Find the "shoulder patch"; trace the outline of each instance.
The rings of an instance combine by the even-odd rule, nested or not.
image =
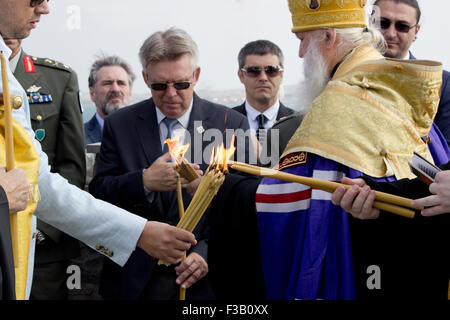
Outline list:
[[[291,153],[283,157],[280,161],[279,171],[296,165],[306,164],[307,160],[307,152],[301,151],[303,152],[297,152]]]
[[[63,70],[70,72],[72,71],[70,67],[58,61],[47,58],[43,58],[35,57],[33,55],[32,59],[34,63],[34,64],[38,65],[45,66],[58,69]]]

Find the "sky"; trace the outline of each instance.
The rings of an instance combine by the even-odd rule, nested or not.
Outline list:
[[[201,74],[197,89],[208,90],[226,90],[243,88],[237,76],[237,55],[241,47],[251,40],[266,39],[274,42],[281,48],[285,56],[285,85],[295,85],[301,78],[301,60],[298,56],[299,41],[291,31],[292,25],[291,17],[286,0],[131,0],[126,1],[112,0],[55,0],[49,2],[51,13],[42,17],[37,29],[33,30],[31,36],[23,41],[23,48],[28,54],[57,60],[69,66],[77,72],[81,92],[88,92],[87,80],[90,67],[98,54],[119,55],[130,63],[137,77],[132,90],[141,94],[150,92],[142,80],[138,51],[144,40],[154,32],[176,27],[186,30],[199,45]],[[445,22],[450,10],[450,0],[419,0],[423,14],[419,36],[411,48],[415,56],[424,59],[441,61],[446,69],[450,69],[450,42],[445,36],[448,26]]]

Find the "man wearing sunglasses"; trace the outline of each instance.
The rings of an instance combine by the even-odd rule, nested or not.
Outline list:
[[[233,108],[247,117],[252,132],[256,134],[260,142],[264,141],[265,132],[273,126],[274,122],[282,117],[288,116],[295,111],[286,107],[279,101],[280,89],[283,79],[283,67],[284,57],[280,48],[272,42],[267,40],[257,40],[246,44],[240,51],[238,55],[238,63],[239,65],[238,76],[241,82],[245,86],[246,100],[242,105]]]
[[[181,143],[190,143],[190,147],[185,156],[187,160],[193,163],[195,168],[205,171],[209,163],[210,145],[221,143],[227,130],[249,129],[247,119],[241,114],[224,106],[218,105],[202,99],[194,91],[202,71],[198,65],[198,47],[189,34],[180,29],[171,28],[165,31],[156,32],[146,39],[141,47],[139,55],[143,69],[142,75],[151,93],[151,98],[117,111],[105,119],[102,142],[96,175],[90,185],[90,191],[95,196],[153,220],[167,222],[175,226],[180,221],[175,191],[177,180],[176,172],[165,142],[166,138],[175,138],[178,134]],[[214,295],[209,282],[207,250],[209,233],[208,212],[201,219],[194,232],[199,242],[187,255],[187,259],[178,266],[160,266],[143,251],[139,249],[135,250],[126,265],[122,268],[106,260],[103,268],[100,292],[105,299],[178,299],[180,286],[187,288],[186,299],[213,299]],[[183,198],[186,208],[192,197],[183,189]],[[182,178],[183,186],[187,187],[198,182],[188,183]],[[215,141],[207,137],[215,133],[219,134]]]
[[[283,69],[284,57],[280,48],[273,42],[266,40],[258,40],[247,43],[241,50],[238,55],[238,66],[239,64],[238,76],[241,82],[245,86],[246,100],[243,104],[233,108],[247,117],[252,132],[256,137],[264,152],[257,152],[260,156],[259,161],[260,165],[274,166],[264,157],[271,156],[271,151],[268,144],[267,132],[274,124],[278,120],[293,113],[292,109],[288,108],[279,101],[280,89],[283,79]],[[272,156],[278,159],[279,154]],[[257,140],[253,144],[258,145]]]
[[[421,11],[417,0],[375,0],[374,5],[378,6],[379,11],[374,10],[371,21],[381,32],[386,40],[387,46],[385,57],[400,59],[415,59],[410,50],[411,46],[416,39],[421,27],[420,24]],[[438,111],[435,117],[434,121],[443,134],[450,146],[450,73],[444,70],[443,73],[441,95]],[[374,16],[375,12],[379,12],[379,17]]]
[[[20,156],[29,181],[33,188],[30,192],[29,213],[34,212],[41,220],[82,241],[111,259],[120,265],[124,265],[136,247],[141,247],[151,256],[175,263],[181,260],[186,250],[197,242],[192,234],[164,223],[150,221],[100,200],[95,199],[89,194],[70,184],[58,174],[49,172],[48,160],[32,130],[30,120],[30,109],[26,93],[7,65],[8,85],[11,94],[18,96],[22,99],[23,105],[12,112],[16,124],[15,131],[20,135],[20,143],[14,147],[22,147],[27,151],[16,155],[16,165]],[[36,28],[41,16],[49,13],[48,1],[12,0],[0,0],[0,48],[7,60],[12,52],[5,44],[4,39],[23,39],[29,36],[32,29]],[[33,273],[34,246],[35,240],[35,216],[25,220],[22,227],[13,230],[15,239],[19,240],[19,261],[15,274],[17,299],[26,299],[29,295]],[[3,84],[0,89],[3,93]],[[39,202],[35,211],[36,202]]]

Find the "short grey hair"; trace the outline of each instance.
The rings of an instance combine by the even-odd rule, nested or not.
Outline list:
[[[96,58],[98,59],[93,63],[91,67],[89,76],[88,81],[89,88],[94,87],[97,81],[98,76],[98,72],[102,67],[113,66],[118,66],[123,68],[127,72],[128,76],[128,81],[131,88],[136,77],[132,70],[131,66],[127,62],[121,58],[117,56],[110,56],[102,55]]]
[[[196,69],[198,61],[198,46],[188,33],[181,29],[171,28],[165,31],[159,31],[154,33],[148,38],[144,42],[140,49],[139,55],[140,61],[144,70],[147,68],[148,64],[153,62],[172,61],[176,60],[185,54],[189,54],[191,57],[192,69]]]

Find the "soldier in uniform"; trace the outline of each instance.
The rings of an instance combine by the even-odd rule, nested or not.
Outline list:
[[[44,151],[48,157],[52,172],[56,172],[60,174],[70,182],[80,188],[84,188],[86,170],[84,146],[84,137],[82,117],[82,111],[80,106],[78,82],[76,73],[67,66],[61,63],[51,59],[29,56],[21,49],[21,40],[10,40],[6,42],[13,52],[10,59],[11,68],[16,77],[27,93],[30,108],[31,122],[36,137],[40,142]],[[38,219],[37,227],[38,231],[35,259],[35,265],[30,299],[67,299],[68,293],[66,282],[69,259],[80,256],[79,241]]]

